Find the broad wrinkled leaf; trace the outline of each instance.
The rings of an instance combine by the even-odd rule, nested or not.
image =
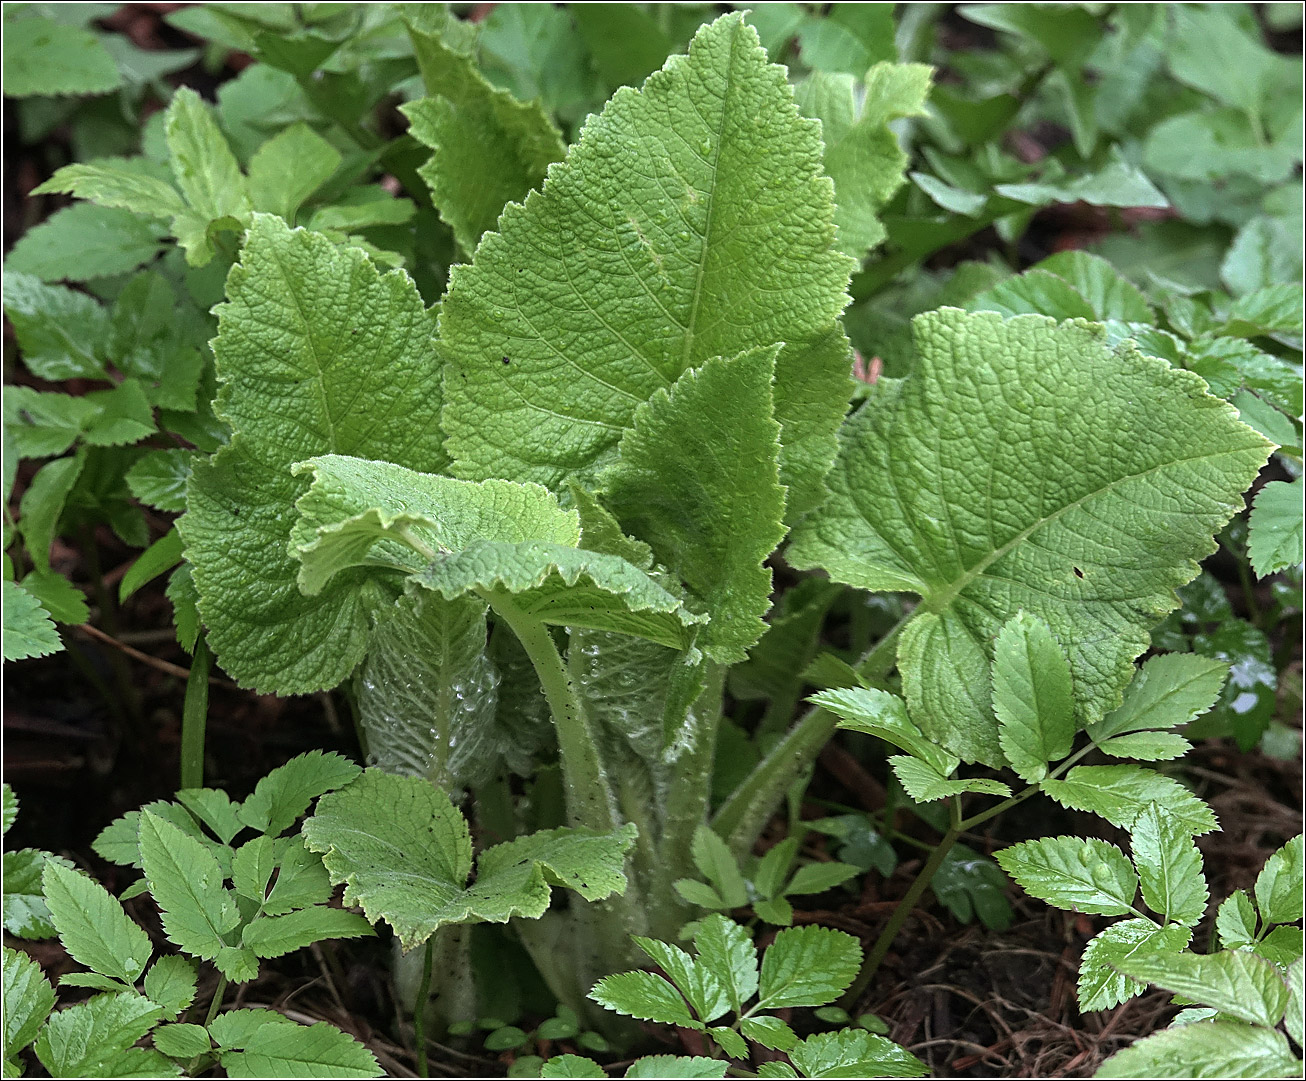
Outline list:
[[[918,592],[924,601],[900,640],[898,659],[909,709],[926,733],[963,758],[995,766],[1003,761],[990,701],[991,642],[1005,621],[1022,608],[1046,622],[1070,656],[1078,726],[1094,722],[1114,706],[1154,623],[1175,604],[1173,590],[1196,574],[1198,560],[1213,549],[1212,533],[1230,517],[1270,449],[1195,377],[1122,347],[1112,352],[1092,326],[944,310],[916,317],[917,367],[903,384],[879,384],[867,405],[845,426],[840,462],[830,476],[833,498],[796,528],[788,560],[801,568],[822,567],[838,580],[866,589]]]
[[[397,564],[400,569],[421,570],[430,560],[429,554],[457,552],[478,540],[513,542],[536,540],[575,547],[580,536],[577,513],[562,510],[555,496],[542,486],[493,480],[478,483],[418,472],[385,462],[330,455],[295,464],[291,472],[311,477],[310,489],[295,503],[299,516],[290,533],[291,550],[301,562],[300,588],[309,595],[320,593],[335,575],[355,566]]]
[[[785,341],[776,366],[776,417],[782,427],[781,479],[789,488],[791,514],[817,498],[849,391],[847,345],[833,322],[843,307],[850,261],[835,251],[831,183],[821,175],[818,125],[799,117],[782,69],[768,64],[754,32],[736,15],[727,15],[698,31],[687,57],[674,57],[638,91],[620,89],[600,115],[593,117],[541,190],[504,212],[497,233],[486,234],[471,265],[455,268],[439,321],[446,376],[448,446],[459,476],[537,480],[555,487],[566,475],[586,475],[610,455],[641,403],[708,359]]]
[[[1080,1011],[1109,1009],[1144,992],[1146,984],[1124,975],[1117,966],[1136,954],[1148,955],[1161,952],[1178,952],[1187,946],[1192,934],[1188,928],[1173,925],[1162,928],[1147,919],[1135,918],[1120,921],[1108,927],[1092,939],[1085,948],[1080,962],[1077,990]]]
[[[1138,888],[1138,880],[1130,861],[1118,848],[1104,841],[1063,836],[1037,839],[1011,846],[995,854],[998,863],[1026,892],[1059,908],[1101,915],[1123,915],[1129,913]]]
[[[549,165],[565,156],[565,146],[536,100],[528,104],[491,85],[480,72],[472,58],[429,29],[410,22],[409,31],[428,96],[400,108],[410,121],[410,134],[435,152],[418,171],[431,189],[433,203],[465,252],[473,253],[483,232],[494,227],[506,203],[523,201],[529,191],[542,185]]]
[[[802,114],[821,120],[825,170],[834,182],[839,248],[859,261],[886,236],[877,215],[902,185],[908,160],[888,122],[902,117],[924,115],[933,70],[924,64],[895,64],[879,62],[865,72],[864,86],[850,75],[819,70],[794,89]]]
[[[660,562],[674,571],[704,603],[712,619],[698,639],[705,652],[722,663],[741,662],[766,629],[761,618],[770,606],[771,572],[761,564],[783,537],[785,494],[777,472],[779,427],[773,419],[772,383],[776,349],[760,347],[726,360],[718,358],[682,375],[669,390],[659,390],[635,412],[633,427],[621,438],[618,463],[601,476],[606,503],[626,531],[647,541]]]
[[[443,793],[424,780],[368,770],[347,788],[323,797],[303,828],[307,846],[321,853],[334,882],[346,884],[345,903],[361,905],[370,922],[388,921],[407,950],[419,944],[445,923],[484,921],[506,922],[513,916],[540,917],[548,906],[550,884],[562,884],[592,901],[624,890],[623,859],[636,834],[633,825],[609,835],[581,829],[558,829],[521,837],[481,853],[474,885],[466,886],[473,865],[468,823]]]
[[[1144,810],[1135,821],[1131,833],[1131,848],[1144,900],[1152,910],[1164,916],[1167,920],[1192,927],[1199,921],[1205,912],[1208,896],[1200,855],[1189,832],[1153,804]]]
[[[317,454],[360,455],[434,472],[446,464],[439,428],[439,370],[431,351],[431,320],[412,282],[401,271],[381,275],[360,250],[337,247],[320,235],[288,228],[278,219],[256,214],[240,262],[228,276],[228,302],[219,309],[219,334],[214,344],[220,387],[216,410],[236,430],[231,442],[209,461],[196,463],[189,490],[189,511],[180,521],[210,643],[224,668],[241,684],[286,694],[332,687],[350,673],[365,651],[370,629],[361,572],[346,572],[318,596],[304,597],[296,583],[301,564],[286,550],[292,520],[286,512],[308,485],[290,474],[291,465]]]
[[[501,595],[527,618],[550,624],[635,635],[679,650],[691,644],[696,626],[707,618],[687,611],[678,598],[669,593],[646,574],[624,560],[551,543],[531,541],[514,544],[489,541],[472,542],[460,552],[444,556],[413,577],[415,582],[451,600],[473,592],[488,598],[493,606]]]
[[[1060,646],[1045,622],[1021,612],[1006,623],[998,636],[994,648],[992,697],[1000,745],[1014,771],[1027,782],[1034,783],[1046,777],[1048,764],[1062,759],[1070,752],[1074,737],[1073,699],[1070,669]]]
[[[367,734],[369,762],[391,772],[423,777],[440,787],[451,788],[484,781],[500,764],[505,736],[495,728],[499,675],[487,654],[486,604],[477,597],[448,600],[425,590],[410,589],[377,624],[355,683],[360,720]]]
[[[1101,1078],[1256,1078],[1293,1076],[1300,1071],[1300,1060],[1293,1054],[1285,1037],[1269,1029],[1227,1021],[1203,1021],[1167,1029],[1140,1040],[1114,1055],[1101,1066],[1095,1076]]]

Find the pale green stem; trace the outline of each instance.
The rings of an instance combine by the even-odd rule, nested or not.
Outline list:
[[[713,822],[714,830],[727,840],[737,857],[741,858],[749,852],[768,820],[783,800],[790,786],[815,760],[836,729],[838,721],[834,715],[815,706],[803,716],[734,791],[719,810]],[[908,615],[899,621],[857,665],[858,674],[873,684],[885,677],[896,661],[897,640],[912,615]]]
[[[532,663],[548,702],[556,730],[563,773],[568,816],[572,824],[605,833],[617,828],[618,818],[602,765],[597,738],[585,715],[582,704],[546,625],[522,612],[506,592],[487,592],[481,594],[497,615],[517,636]]]
[[[209,699],[208,684],[212,656],[202,635],[196,643],[184,697],[180,749],[180,789],[191,789],[203,787],[203,781],[206,726]]]

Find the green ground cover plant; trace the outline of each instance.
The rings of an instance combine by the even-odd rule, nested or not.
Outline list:
[[[5,661],[60,652],[62,626],[114,637],[120,605],[166,576],[185,681],[177,793],[105,825],[94,852],[142,876],[115,896],[59,854],[5,852],[5,928],[19,939],[58,936],[90,998],[60,1006],[35,961],[5,947],[5,1074],[35,1060],[52,1075],[378,1076],[383,1066],[346,1031],[224,1002],[268,962],[327,940],[393,939],[393,978],[415,1067],[427,1075],[431,1043],[480,1033],[517,1076],[608,1077],[595,1056],[631,1061],[624,1076],[919,1077],[929,1067],[858,1011],[927,890],[960,920],[1009,925],[1008,880],[1055,908],[1122,919],[1091,939],[1079,967],[1080,1010],[1112,1009],[1156,983],[1189,1004],[1174,1024],[1109,1058],[1100,1076],[1286,1076],[1301,1072],[1302,843],[1285,837],[1254,885],[1218,906],[1211,953],[1190,949],[1210,898],[1196,839],[1220,828],[1184,769],[1197,739],[1292,756],[1300,748],[1283,682],[1302,605],[1301,61],[1265,44],[1290,18],[1278,5],[832,5],[498,5],[483,18],[439,5],[211,4],[168,15],[215,62],[235,51],[251,62],[210,99],[165,79],[202,53],[136,49],[101,23],[115,6],[6,5],[5,84],[28,132],[69,131],[75,160],[52,164],[31,194],[72,197],[6,255],[3,304],[22,366],[5,390]],[[266,695],[334,694],[352,719],[358,760],[311,750],[267,775],[243,801],[203,782],[211,677]],[[795,898],[843,894],[895,871],[905,845],[922,850],[919,869],[871,942],[796,919]],[[839,731],[886,787],[883,809],[802,816],[815,762]],[[977,829],[1030,800],[1098,819],[1103,836],[1034,836],[981,853]],[[1129,227],[1034,259],[1021,254],[1041,217],[1074,206]],[[140,556],[111,584],[93,554],[105,528]],[[992,38],[933,67],[945,18]],[[124,659],[97,682],[126,718],[139,708]],[[147,893],[161,914],[164,955],[120,904]],[[89,551],[89,596],[51,556],[67,538]],[[502,986],[509,971],[548,1006],[535,1025]],[[1058,124],[1067,137],[1040,155],[1020,154],[1022,132]],[[1210,569],[1216,552],[1242,587],[1238,608]]]

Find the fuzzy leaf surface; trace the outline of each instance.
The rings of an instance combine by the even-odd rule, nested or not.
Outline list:
[[[794,91],[802,114],[821,120],[825,168],[835,184],[836,216],[839,248],[859,261],[887,235],[877,215],[902,185],[908,161],[888,123],[893,119],[924,114],[933,69],[921,64],[895,64],[880,62],[866,72],[864,88],[851,75],[830,71],[816,71]]]
[[[345,903],[360,904],[371,923],[384,919],[393,926],[405,950],[417,946],[443,924],[485,920],[503,923],[516,914],[537,919],[548,906],[550,885],[564,885],[593,900],[624,890],[623,859],[635,836],[632,825],[610,835],[583,830],[557,829],[526,836],[488,849],[480,858],[476,883],[466,887],[472,867],[472,847],[466,821],[442,792],[423,779],[386,774],[370,768],[347,788],[323,797],[303,828],[307,846],[320,853],[333,881],[346,884]]]
[[[507,202],[519,202],[543,183],[549,164],[563,158],[566,147],[538,101],[527,103],[488,83],[471,57],[446,42],[442,35],[410,23],[409,31],[428,96],[400,107],[410,122],[410,135],[433,151],[432,158],[417,170],[432,192],[432,201],[464,251],[471,255],[484,231],[493,228]]]
[[[683,374],[669,390],[660,390],[635,411],[634,426],[621,438],[618,463],[602,476],[606,502],[627,532],[647,540],[659,562],[675,571],[706,605],[712,620],[701,635],[702,648],[716,661],[739,663],[767,629],[762,619],[770,605],[771,573],[762,563],[784,536],[785,492],[778,479],[779,425],[774,421],[772,388],[776,348],[753,349],[728,360],[717,358]]]
[[[1229,405],[1208,395],[1200,378],[1124,347],[1108,349],[1101,330],[1082,323],[944,309],[915,318],[918,364],[902,384],[884,383],[845,428],[840,460],[831,474],[832,499],[797,527],[787,557],[797,568],[824,568],[837,580],[865,589],[917,592],[923,603],[899,642],[898,661],[911,715],[930,736],[964,759],[999,766],[1004,760],[991,710],[991,642],[1007,619],[1022,609],[1044,620],[1068,654],[1074,685],[1076,725],[1090,724],[1114,707],[1155,622],[1176,604],[1173,590],[1197,574],[1197,561],[1213,550],[1212,534],[1231,516],[1269,451],[1269,443],[1237,420]]]
[[[642,402],[711,358],[784,342],[776,373],[776,416],[782,427],[781,477],[795,506],[813,500],[833,454],[833,435],[850,393],[847,342],[835,327],[852,262],[834,250],[832,184],[821,173],[819,127],[799,116],[782,68],[768,64],[755,32],[733,13],[699,29],[686,56],[673,58],[637,91],[622,87],[598,116],[591,117],[563,163],[554,166],[542,190],[505,209],[496,232],[485,235],[472,264],[455,269],[440,317],[441,352],[446,361],[448,447],[459,476],[536,480],[555,488],[567,475],[588,473],[610,455]]]
[[[439,370],[431,351],[431,320],[411,280],[399,270],[381,275],[359,249],[337,247],[323,236],[289,228],[277,218],[255,214],[241,258],[228,277],[228,302],[218,309],[219,333],[214,345],[220,388],[215,411],[235,429],[231,442],[209,461],[196,463],[189,488],[187,513],[179,522],[211,644],[224,668],[241,684],[285,695],[337,685],[363,656],[370,628],[361,572],[344,573],[319,595],[304,597],[296,583],[301,564],[286,550],[292,520],[285,513],[308,485],[290,474],[290,465],[316,455],[339,454],[379,459],[434,473],[446,464],[439,428]]]

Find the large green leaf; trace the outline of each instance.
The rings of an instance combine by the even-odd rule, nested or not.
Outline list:
[[[705,651],[722,663],[740,662],[767,629],[761,618],[770,606],[771,572],[761,564],[783,537],[784,489],[780,486],[777,468],[779,427],[774,420],[771,388],[776,350],[772,347],[752,350],[728,360],[715,359],[681,376],[669,391],[661,390],[635,412],[634,425],[621,439],[619,462],[603,476],[606,501],[625,529],[649,542],[656,557],[679,575],[705,604],[712,620],[700,638]]]
[[[1203,1021],[1169,1028],[1137,1041],[1107,1060],[1095,1076],[1101,1078],[1258,1078],[1294,1076],[1300,1071],[1301,1063],[1282,1034],[1272,1030],[1230,1021]]]
[[[449,44],[442,35],[410,22],[409,31],[428,96],[400,108],[410,121],[410,134],[435,152],[418,172],[431,188],[432,200],[465,252],[472,254],[483,232],[494,227],[506,203],[523,200],[527,192],[543,183],[548,165],[564,157],[565,146],[537,100],[527,104],[487,82],[472,58]]]
[[[894,64],[881,61],[865,73],[864,86],[850,75],[828,71],[816,71],[794,90],[802,113],[821,120],[825,169],[834,181],[839,248],[860,261],[887,234],[877,215],[903,184],[908,159],[888,123],[901,117],[924,115],[933,69],[921,64]]]
[[[788,555],[796,567],[823,567],[836,579],[866,589],[918,592],[923,602],[900,640],[898,661],[911,714],[927,734],[965,759],[998,766],[1004,759],[990,705],[992,639],[1020,608],[1046,622],[1071,660],[1077,724],[1092,723],[1117,704],[1155,622],[1177,604],[1173,590],[1197,574],[1197,561],[1213,549],[1212,534],[1233,514],[1270,448],[1194,376],[1124,347],[1108,349],[1101,330],[1089,324],[942,309],[916,318],[917,368],[904,383],[881,385],[846,427],[839,463],[831,475],[832,499],[797,527]]]
[[[776,366],[776,415],[782,427],[781,479],[791,490],[791,511],[814,500],[834,449],[832,439],[849,394],[847,344],[833,323],[844,305],[850,261],[834,250],[832,186],[821,174],[819,126],[798,116],[783,69],[768,65],[754,31],[732,13],[699,30],[686,57],[673,58],[638,91],[621,88],[599,116],[591,117],[563,163],[554,166],[542,190],[504,211],[497,233],[485,234],[472,265],[455,268],[439,321],[446,376],[448,446],[459,476],[536,480],[554,486],[570,474],[587,474],[610,455],[641,403],[708,359],[785,341]]]
[[[568,886],[590,901],[625,890],[621,864],[636,834],[633,825],[607,835],[579,829],[558,829],[529,835],[491,848],[481,855],[474,884],[466,885],[472,869],[472,845],[466,821],[445,794],[421,778],[397,776],[370,769],[348,787],[323,797],[303,830],[309,848],[321,853],[334,882],[346,884],[345,903],[360,905],[372,923],[384,919],[393,926],[404,950],[420,944],[443,924],[486,921],[505,922],[513,916],[538,917],[547,909],[551,884]]]
[[[189,511],[180,523],[211,644],[224,668],[241,684],[279,693],[299,693],[335,685],[348,675],[365,651],[370,629],[362,571],[342,573],[318,596],[303,596],[296,581],[302,565],[286,550],[292,519],[286,512],[308,485],[290,474],[291,464],[319,454],[345,454],[396,462],[433,473],[445,465],[439,426],[439,369],[430,345],[432,322],[411,280],[401,270],[381,275],[359,249],[337,247],[321,235],[290,229],[277,218],[255,215],[241,260],[228,277],[229,302],[220,308],[215,353],[221,386],[216,409],[236,430],[231,442],[209,461],[196,464],[189,487]]]

